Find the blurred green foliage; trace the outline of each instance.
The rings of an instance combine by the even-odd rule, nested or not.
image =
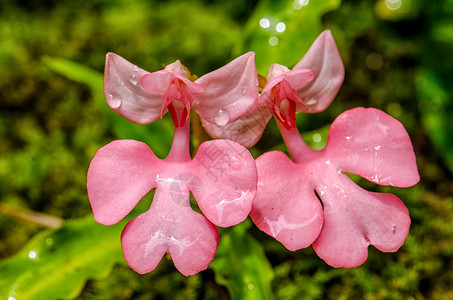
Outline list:
[[[255,227],[224,230],[221,236],[221,245],[227,245],[234,236],[245,239],[266,256],[273,269],[272,292],[277,299],[453,299],[453,227],[453,131],[451,119],[453,112],[451,79],[453,75],[453,1],[391,0],[344,0],[340,3],[332,0],[286,1],[198,0],[194,1],[118,0],[71,1],[41,0],[2,0],[0,6],[0,256],[4,261],[3,266],[21,259],[28,263],[30,247],[52,235],[71,245],[71,249],[55,249],[56,253],[73,253],[69,259],[75,259],[78,244],[70,244],[77,237],[76,233],[65,236],[59,229],[41,232],[42,226],[4,215],[2,207],[32,210],[68,220],[63,229],[92,214],[86,193],[86,172],[91,159],[99,148],[116,138],[132,138],[144,140],[158,153],[164,156],[170,128],[166,119],[148,126],[129,127],[120,124],[102,103],[102,91],[99,87],[106,52],[111,51],[152,72],[179,58],[193,73],[201,75],[222,66],[236,55],[249,50],[257,51],[258,70],[265,76],[270,62],[283,62],[290,67],[301,58],[310,44],[322,29],[331,29],[345,64],[346,78],[337,98],[327,110],[315,115],[297,115],[298,127],[312,147],[322,148],[329,125],[337,115],[349,108],[360,106],[379,108],[400,120],[409,132],[416,152],[421,181],[416,187],[401,189],[377,186],[363,180],[358,183],[371,190],[394,193],[407,205],[412,218],[411,232],[403,247],[396,253],[384,254],[371,247],[367,263],[355,269],[333,269],[316,256],[312,248],[291,252]],[[216,268],[229,253],[222,246],[212,268],[191,277],[185,277],[178,273],[170,260],[164,259],[153,273],[138,275],[117,258],[112,272],[106,277],[111,265],[105,263],[101,271],[82,276],[83,280],[94,277],[86,283],[66,283],[84,299],[229,299],[232,287],[218,278],[220,271]],[[256,156],[271,149],[285,149],[275,124],[271,120],[262,139],[251,151]],[[275,33],[260,27],[259,20],[265,17],[275,23],[286,22],[286,31],[277,35],[280,44],[270,46],[269,39]],[[98,227],[100,235],[118,245],[118,229]],[[16,270],[1,269],[0,286],[5,275],[14,277]],[[266,273],[266,261],[262,255],[263,265],[255,267],[270,280],[271,274]]]

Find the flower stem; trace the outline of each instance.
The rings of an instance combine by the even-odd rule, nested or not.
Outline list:
[[[188,119],[182,127],[175,127],[173,139],[172,146],[168,155],[166,159],[171,162],[183,162],[191,160],[190,151],[190,122]]]
[[[313,155],[317,152],[306,144],[302,138],[296,126],[292,127],[288,129],[276,118],[275,118],[289,153],[292,157],[294,162],[299,163],[309,160],[313,159]]]

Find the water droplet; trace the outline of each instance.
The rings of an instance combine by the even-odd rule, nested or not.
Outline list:
[[[133,69],[132,67],[133,71],[137,72],[141,69],[138,67],[139,66],[133,65]]]
[[[31,259],[36,259],[37,257],[37,251],[35,250],[31,250],[30,252],[29,250],[28,257]]]
[[[215,123],[220,126],[226,125],[229,122],[230,118],[229,112],[225,109],[220,109],[216,114],[214,118]]]
[[[376,150],[380,150],[381,148],[381,146],[377,146],[373,148]]]
[[[246,94],[247,88],[245,85],[242,89],[242,92],[241,92],[244,96],[245,92]]]
[[[278,38],[274,36],[272,37],[270,37],[269,42],[270,45],[272,46],[276,46],[278,43]]]
[[[50,237],[45,240],[46,245],[50,246],[53,245],[53,241],[54,242],[52,238],[51,239]]]
[[[108,102],[109,106],[113,109],[118,109],[122,104],[122,99],[118,97],[116,97],[111,94],[109,94],[109,97]]]
[[[308,5],[309,1],[310,0],[295,0],[293,4],[293,8],[297,10],[301,9],[304,6]]]
[[[392,233],[396,233],[396,225],[392,225]]]
[[[385,3],[388,8],[392,10],[395,10],[400,8],[402,3],[402,0],[386,0]]]
[[[317,103],[318,101],[315,99],[311,98],[309,99],[304,101],[305,104],[308,105],[313,105]]]
[[[254,288],[254,285],[252,284],[248,284],[248,287],[250,290]]]
[[[317,143],[321,142],[322,138],[320,134],[319,133],[315,133],[312,138],[315,143]]]
[[[286,30],[286,26],[285,23],[281,22],[279,22],[276,26],[276,31],[280,33],[284,32]]]
[[[124,86],[125,86],[125,84],[122,80],[121,85]]]
[[[138,79],[137,81],[136,75],[133,75],[130,80],[130,82],[134,85],[136,85],[138,83]]]
[[[266,28],[265,29],[270,27],[270,20],[266,18],[261,18],[263,19],[260,19],[259,23],[262,28]]]

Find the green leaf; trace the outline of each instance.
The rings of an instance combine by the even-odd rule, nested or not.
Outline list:
[[[79,294],[88,278],[100,278],[105,277],[110,273],[114,263],[124,261],[120,244],[120,237],[124,222],[109,227],[95,223],[92,216],[84,219],[66,221],[62,227],[56,230],[46,230],[39,233],[16,255],[4,261],[0,265],[0,295],[9,299],[25,300],[29,299],[38,300],[63,299],[74,298]]]
[[[73,81],[88,85],[90,87],[95,103],[99,110],[105,113],[112,126],[113,131],[117,138],[122,139],[134,139],[148,143],[158,157],[162,158],[167,155],[171,146],[173,133],[173,122],[168,118],[164,118],[151,124],[144,125],[132,123],[117,114],[108,107],[104,98],[103,87],[103,74],[81,64],[61,58],[45,58],[44,61],[49,68]]]
[[[235,54],[238,55],[247,51],[255,51],[256,55],[255,59],[256,61],[258,73],[265,76],[270,65],[274,63],[278,63],[287,66],[291,68],[301,59],[315,39],[322,32],[321,18],[324,14],[339,7],[341,0],[295,0],[281,1],[263,0],[259,4],[252,15],[247,24],[244,35],[242,40],[238,40],[235,49]]]
[[[111,272],[113,265],[117,263],[125,264],[120,241],[121,233],[126,223],[149,208],[149,203],[154,194],[153,190],[141,200],[130,214],[120,222],[111,226],[102,225],[95,222],[92,215],[82,219],[67,220],[59,229],[49,229],[42,231],[32,238],[23,249],[12,257],[0,262],[0,295],[1,299],[36,300],[71,299],[77,297],[80,293],[88,279],[102,279],[107,277]]]
[[[273,278],[273,273],[272,268],[264,253],[263,247],[252,237],[246,231],[250,226],[250,220],[247,220],[241,224],[236,226],[230,231],[222,234],[220,242],[215,259],[210,266],[215,272],[216,282],[227,287],[232,299],[255,299],[259,300],[274,299],[271,290],[270,283]]]

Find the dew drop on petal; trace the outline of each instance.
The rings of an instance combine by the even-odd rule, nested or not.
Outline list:
[[[131,84],[136,85],[138,82],[136,75],[133,75],[130,80]]]
[[[109,94],[109,99],[108,103],[111,108],[115,109],[119,108],[122,104],[122,99],[111,94]]]
[[[247,88],[245,85],[242,89],[241,93],[244,95],[246,93],[247,89]]]
[[[225,125],[229,122],[230,118],[229,112],[225,109],[220,109],[216,114],[214,117],[214,120],[217,125],[221,126]]]
[[[125,83],[123,82],[121,82],[121,86],[125,86]]]

